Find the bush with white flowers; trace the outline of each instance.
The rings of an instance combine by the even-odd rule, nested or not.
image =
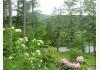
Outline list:
[[[4,49],[3,47],[4,51],[4,62],[5,60],[4,64],[5,70],[25,70],[23,69],[30,70],[46,70],[50,69],[52,70],[52,67],[56,69],[54,70],[57,70],[56,65],[56,64],[58,57],[53,47],[52,47],[48,45],[48,47],[45,47],[45,45],[43,41],[44,40],[41,40],[33,38],[34,39],[30,38],[29,37],[29,36],[23,38],[22,32],[21,29],[17,29],[14,27],[8,27],[10,28],[5,28],[3,29],[4,33]],[[11,31],[12,35],[12,46],[11,50],[9,45],[10,41],[8,40],[10,40],[9,35]],[[24,42],[25,40],[25,44]]]

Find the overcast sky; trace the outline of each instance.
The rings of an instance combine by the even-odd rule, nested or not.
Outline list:
[[[61,5],[63,5],[64,0],[38,0],[40,6],[36,8],[36,10],[40,10],[41,12],[41,13],[49,15],[52,14],[54,7],[58,7],[57,8],[61,7]],[[15,15],[18,13],[15,11],[13,11],[12,14]],[[16,1],[18,0],[13,0]]]
[[[58,8],[62,7],[63,4],[64,6],[64,0],[37,0],[39,3],[39,7],[36,7],[35,10],[37,10],[41,11],[42,15],[43,14],[51,15],[52,14],[55,7]],[[13,10],[12,15],[16,15],[17,13],[18,12],[14,11]],[[16,6],[17,2],[16,1],[18,0],[12,0],[16,2],[14,2]],[[76,4],[78,5],[74,7],[76,7],[80,5]],[[84,0],[82,0],[82,1],[83,1]],[[30,9],[30,11],[31,11],[31,10]]]
[[[39,5],[40,5],[37,9],[41,11],[43,14],[48,14],[49,16],[52,12],[54,7],[55,7],[59,8],[62,4],[63,5],[64,0],[39,0]]]

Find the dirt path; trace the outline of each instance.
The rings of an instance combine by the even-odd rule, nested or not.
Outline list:
[[[93,66],[89,66],[87,70],[95,70]]]

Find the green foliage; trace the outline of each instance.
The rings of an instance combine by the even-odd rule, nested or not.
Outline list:
[[[88,66],[87,60],[86,60],[82,63],[81,64],[81,70],[87,70]]]
[[[10,32],[12,32],[12,37],[13,35],[12,41],[12,45],[15,49],[15,40],[16,42],[18,38],[21,37],[22,34],[20,29],[16,29],[13,27],[8,27],[10,28],[5,28],[3,32],[4,34],[4,41],[3,39],[4,43],[3,45],[4,47],[4,56],[10,55],[9,54],[10,50],[9,46],[10,40],[9,42],[10,38]]]
[[[74,49],[71,49],[70,53],[69,51],[69,56],[70,60],[75,61],[75,59],[78,55],[79,56],[83,55],[82,51],[76,48],[72,48]]]
[[[33,39],[29,40],[28,37],[25,37],[25,39],[27,45],[24,44],[24,39],[22,38],[21,38],[20,34],[20,30],[21,29],[17,30],[13,27],[9,28],[4,30],[5,33],[4,34],[7,34],[8,31],[12,31],[13,39],[12,37],[13,41],[12,42],[14,46],[12,47],[13,51],[13,53],[9,54],[8,55],[9,47],[9,43],[7,40],[5,43],[5,39],[6,41],[8,37],[5,36],[7,35],[3,36],[5,37],[4,40],[4,49],[3,47],[4,51],[4,70],[24,70],[22,69],[29,70],[34,70],[32,69],[38,70],[42,70],[40,69],[45,70],[50,69],[54,70],[57,69],[56,66],[59,61],[59,56],[54,47],[50,47],[48,44],[46,48],[45,46],[46,46],[42,40]],[[20,35],[17,35],[18,34]]]
[[[35,29],[35,37],[38,39],[45,39],[45,37],[47,33],[46,28],[46,24],[42,23],[40,23],[36,26],[38,27]]]
[[[39,6],[38,5],[38,1],[36,0],[25,1],[25,0],[22,1],[18,0],[19,4],[17,6],[17,16],[7,15],[9,10],[11,14],[11,10],[10,7],[7,6],[13,6],[9,4],[8,5],[8,1],[4,1],[4,25],[6,28],[5,27],[3,31],[4,35],[3,46],[4,64],[4,70],[60,70],[61,65],[60,67],[59,63],[60,59],[66,58],[73,62],[74,62],[76,57],[81,55],[85,57],[85,62],[81,63],[81,70],[87,70],[87,68],[89,64],[94,64],[95,66],[95,56],[91,55],[83,54],[84,46],[88,42],[93,44],[95,48],[96,40],[96,22],[95,17],[96,19],[95,3],[96,5],[95,0],[85,0],[81,3],[81,0],[65,0],[64,3],[64,7],[59,9],[55,8],[55,9],[52,16],[39,13],[36,13],[40,11],[35,11],[35,7]],[[69,51],[61,54],[60,52],[58,53],[56,49],[56,48],[64,46],[71,50]],[[10,21],[13,23],[14,26],[21,29],[15,29],[14,27],[8,27],[9,25],[7,21]],[[28,20],[25,20],[27,24],[24,27],[25,29],[26,27],[26,33],[25,33],[23,28],[23,22],[23,18]],[[26,2],[26,11],[23,11],[25,7],[24,3],[22,2]],[[24,33],[27,37],[22,38]],[[78,7],[77,6],[79,3],[83,4]],[[68,68],[65,67],[63,70],[68,70]],[[22,14],[26,12],[26,18],[24,15]],[[67,15],[63,15],[63,13],[67,13]],[[33,11],[31,12],[30,13],[30,8]],[[80,15],[76,15],[74,14],[79,14],[80,12]],[[11,19],[9,20],[9,16],[10,16]],[[86,13],[86,15],[82,15],[85,13]],[[23,32],[20,30],[23,29]],[[71,69],[69,68],[71,70],[73,69],[71,67]],[[12,39],[12,43],[11,42]],[[25,39],[25,43],[24,41]]]
[[[77,47],[77,48],[81,49],[84,44],[85,41],[83,37],[82,39],[83,35],[82,37],[82,32],[81,31],[77,31],[74,36],[73,47]]]

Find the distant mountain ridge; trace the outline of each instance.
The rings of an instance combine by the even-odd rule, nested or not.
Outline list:
[[[49,18],[51,16],[49,15],[38,13],[36,13],[36,15],[39,21],[43,21]]]

